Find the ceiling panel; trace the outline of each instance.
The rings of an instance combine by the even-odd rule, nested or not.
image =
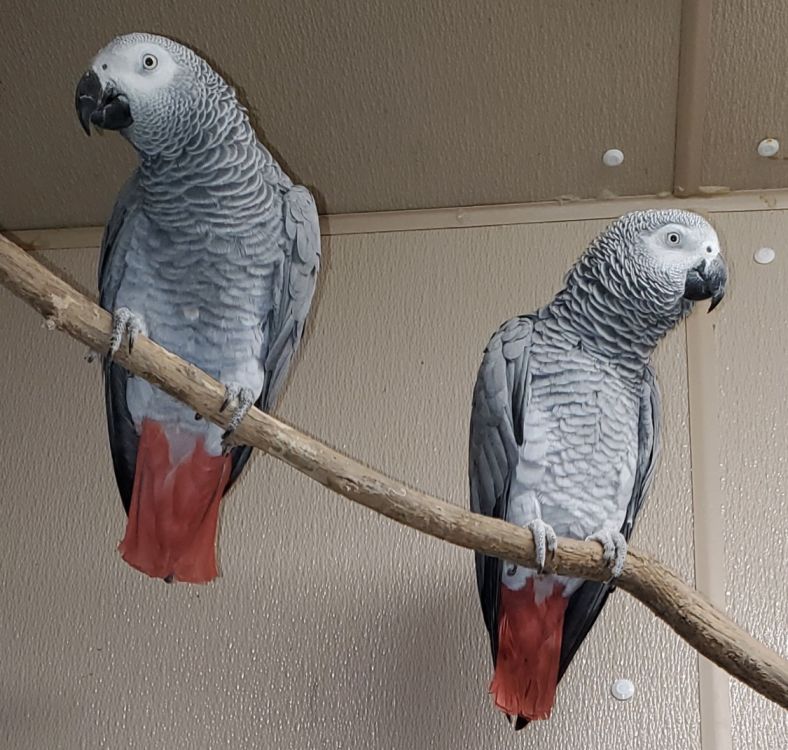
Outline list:
[[[711,80],[705,124],[705,140],[702,178],[705,185],[724,186],[734,189],[760,189],[788,187],[788,161],[780,153],[776,159],[757,156],[757,145],[764,137],[775,137],[788,145],[788,26],[788,4],[783,0],[714,0],[712,22],[712,55]]]
[[[144,29],[183,39],[215,61],[246,96],[264,136],[292,174],[316,190],[324,213],[535,201],[566,195],[651,194],[671,189],[681,0],[540,0],[482,3],[472,0],[350,0],[327,2],[241,0],[231,4],[202,0],[188,4],[77,0],[69,6],[42,0],[6,0],[0,36],[0,139],[4,181],[0,193],[0,226],[11,228],[84,225],[104,222],[118,188],[133,165],[133,152],[115,133],[88,140],[80,131],[73,110],[73,89],[93,54],[115,34]],[[625,151],[625,164],[615,170],[601,166],[601,153],[612,145]]]

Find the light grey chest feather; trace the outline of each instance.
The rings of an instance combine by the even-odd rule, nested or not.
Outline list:
[[[604,527],[617,530],[623,522],[627,505],[631,498],[637,462],[639,406],[637,384],[614,369],[579,350],[558,350],[545,345],[534,347],[531,354],[529,393],[523,428],[524,442],[510,488],[509,520],[522,525],[539,516],[560,535],[582,538]]]
[[[125,258],[126,268],[118,290],[116,307],[126,306],[142,318],[146,331],[155,341],[218,377],[233,361],[260,360],[263,355],[263,323],[281,295],[282,252],[275,241],[265,243],[264,238],[183,237],[176,240],[147,226],[146,231],[136,231],[131,238]]]

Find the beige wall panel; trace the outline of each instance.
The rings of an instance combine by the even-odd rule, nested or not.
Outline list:
[[[225,504],[220,535],[221,580],[207,587],[171,586],[145,578],[122,563],[114,548],[125,526],[106,444],[99,368],[84,363],[82,346],[42,327],[41,319],[4,291],[0,295],[0,330],[5,352],[0,368],[3,429],[0,433],[0,592],[0,746],[14,750],[46,748],[382,748],[571,748],[644,750],[700,748],[696,656],[676,635],[622,591],[614,595],[562,684],[553,718],[516,736],[492,706],[486,691],[491,672],[487,639],[477,601],[472,554],[405,529],[339,498],[276,461],[258,456]],[[308,340],[279,412],[287,421],[396,476],[465,507],[467,423],[471,390],[483,346],[500,321],[545,302],[577,255],[604,223],[572,223],[331,238],[327,245],[325,271]],[[668,338],[656,359],[665,399],[665,451],[653,494],[635,533],[635,544],[665,560],[691,582],[693,569],[684,333],[681,329]],[[97,254],[91,250],[53,252],[46,255],[90,289]],[[620,676],[633,679],[637,692],[631,703],[617,703],[610,695],[611,682]]]
[[[731,616],[757,638],[782,654],[788,654],[788,431],[786,416],[788,358],[786,290],[788,286],[788,216],[785,211],[715,216],[730,260],[732,280],[729,294],[721,308],[716,330],[720,384],[719,403],[725,567],[727,578],[727,606]],[[731,700],[733,747],[739,750],[788,748],[788,713],[738,683],[731,680]],[[758,265],[752,255],[761,245],[774,248],[778,255],[771,265]]]
[[[788,184],[788,165],[785,161],[785,147],[788,142],[788,98],[785,85],[785,72],[788,67],[788,6],[784,0],[714,0],[711,41],[712,62],[708,109],[706,113],[702,181],[705,185],[721,185],[736,189],[760,189],[784,187]],[[758,156],[756,150],[759,141],[766,137],[776,137],[782,141],[783,149],[778,159],[765,159]]]
[[[341,0],[323,3],[312,0],[167,3],[154,0],[55,3],[50,0],[4,0],[0,36],[0,155],[4,178],[0,193],[0,226],[15,228],[101,224],[109,214],[113,197],[133,163],[132,150],[115,134],[86,139],[79,128],[72,101],[75,85],[94,53],[116,34],[145,29],[176,36],[204,51],[243,90],[264,135],[297,178],[318,189],[323,212],[347,212],[546,200],[568,194],[594,198],[606,190],[618,195],[650,194],[671,189],[681,0],[610,0],[578,3],[571,0],[539,0],[481,3],[476,0]],[[601,165],[602,152],[614,146],[624,150],[627,160],[616,170]]]

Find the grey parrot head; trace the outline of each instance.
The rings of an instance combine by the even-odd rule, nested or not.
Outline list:
[[[134,33],[115,38],[97,54],[77,85],[75,105],[80,122],[89,136],[91,125],[101,129],[118,130],[142,154],[157,154],[168,151],[175,152],[196,135],[207,118],[204,112],[206,102],[214,95],[232,91],[218,74],[200,57],[190,49],[165,37],[143,33]]]
[[[728,275],[716,231],[704,218],[693,212],[675,209],[633,211],[617,219],[591,245],[577,266],[600,277],[606,289],[621,303],[631,302],[634,307],[655,314],[663,313],[670,318],[688,312],[695,301],[711,299],[709,312],[720,303],[725,293]]]

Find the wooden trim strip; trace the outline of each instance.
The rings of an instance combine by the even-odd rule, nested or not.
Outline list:
[[[696,195],[702,190],[702,171],[705,117],[707,110],[708,93],[711,75],[712,27],[712,0],[684,0],[682,7],[680,41],[679,74],[676,116],[676,132],[674,166],[674,193],[681,197]]]
[[[720,448],[717,403],[719,396],[718,362],[712,318],[699,306],[686,321],[686,342],[688,377],[688,400],[692,478],[695,577],[695,588],[724,611],[726,604],[725,587],[726,583],[721,504]],[[732,732],[728,677],[700,655],[698,662],[701,731],[701,746],[703,750],[732,750]]]
[[[682,199],[671,196],[641,196],[603,200],[554,201],[540,203],[495,205],[401,211],[325,215],[320,217],[322,235],[327,236],[492,226],[612,219],[632,210],[675,207],[707,213],[778,210],[788,210],[788,189],[763,191],[744,191]],[[71,249],[99,246],[103,230],[100,226],[9,231],[4,234],[19,244],[34,250]]]

